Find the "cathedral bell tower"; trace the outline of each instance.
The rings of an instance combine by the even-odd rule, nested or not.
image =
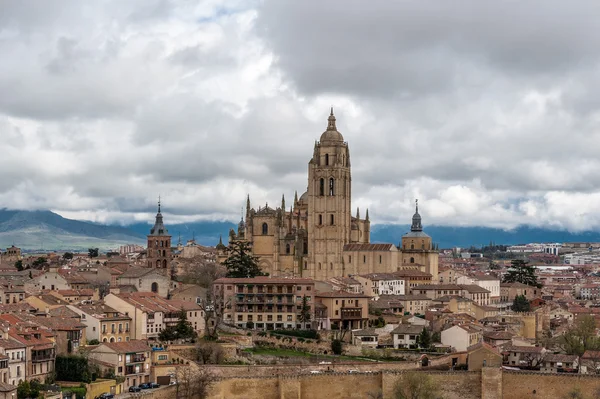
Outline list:
[[[342,134],[336,129],[336,120],[332,108],[328,120],[327,130],[320,136],[320,141],[315,143],[313,156],[309,163],[308,178],[308,255],[308,264],[302,271],[302,276],[311,277],[317,279],[324,279],[334,276],[345,275],[342,253],[345,244],[349,243],[351,239],[351,180],[350,161],[348,145],[344,140]]]

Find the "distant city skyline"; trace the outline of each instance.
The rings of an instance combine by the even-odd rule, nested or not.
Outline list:
[[[51,2],[14,1],[0,4],[0,146],[3,183],[0,189],[0,209],[48,209],[68,218],[109,223],[152,222],[160,194],[166,224],[208,220],[238,221],[248,193],[254,204],[279,204],[282,192],[289,201],[306,191],[307,164],[312,155],[312,144],[326,128],[330,106],[334,105],[338,128],[352,151],[352,208],[369,209],[372,224],[408,224],[418,197],[424,225],[511,228],[522,225],[574,231],[600,230],[600,182],[598,96],[600,53],[596,3],[585,1],[574,7],[561,1],[529,2],[514,10],[505,5],[467,1],[452,3],[278,1],[208,1],[195,3],[153,0],[82,2],[62,0]]]

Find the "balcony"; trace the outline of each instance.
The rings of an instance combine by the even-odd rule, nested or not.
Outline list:
[[[134,356],[127,355],[126,360],[126,364],[141,363],[145,362],[146,358],[144,355],[132,355]]]
[[[144,370],[143,365],[138,365],[140,366],[126,366],[125,369],[125,375],[138,374],[144,373]]]
[[[362,308],[341,308],[341,319],[344,320],[360,320],[363,318],[362,315]]]
[[[54,360],[55,357],[53,349],[52,351],[32,351],[32,362],[41,362]]]

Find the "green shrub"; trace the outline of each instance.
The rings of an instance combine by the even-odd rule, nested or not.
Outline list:
[[[332,352],[336,355],[341,355],[343,351],[343,348],[342,341],[338,339],[334,339],[331,344],[331,348]]]

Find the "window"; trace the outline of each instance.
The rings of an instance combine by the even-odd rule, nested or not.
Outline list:
[[[334,190],[335,182],[333,178],[330,178],[329,181],[329,194],[330,196],[334,196]]]
[[[288,315],[287,317],[287,321],[292,321],[292,315]]]
[[[290,244],[286,244],[286,254],[290,254],[291,251]]]
[[[310,291],[311,290],[311,286],[306,286],[306,291]]]
[[[156,293],[158,292],[158,286],[157,282],[153,282],[151,285],[151,292]]]
[[[322,225],[323,220],[322,215],[318,215],[318,219],[319,223],[317,224]]]
[[[237,317],[238,321],[243,321],[243,315],[238,315]]]
[[[320,196],[324,196],[324,180],[322,177],[319,182],[319,194]]]
[[[334,225],[334,216],[332,213],[330,216],[330,225]]]
[[[262,235],[267,235],[268,233],[268,225],[267,223],[263,223],[262,226]]]
[[[351,263],[352,262],[352,258],[350,255],[348,258],[348,262]]]
[[[282,315],[277,315],[277,321],[282,321]]]
[[[325,154],[325,165],[328,166],[329,164],[329,154]]]
[[[319,261],[318,265],[318,269],[321,270],[321,264]]]
[[[411,257],[410,260],[411,265],[412,264],[415,263],[414,257]]]
[[[333,263],[330,263],[330,270],[333,270]]]
[[[411,249],[414,249],[414,244],[411,243]]]
[[[382,261],[382,257],[380,254],[379,258],[379,262],[381,265]]]
[[[363,258],[363,263],[366,263],[366,255],[364,255]]]

